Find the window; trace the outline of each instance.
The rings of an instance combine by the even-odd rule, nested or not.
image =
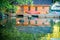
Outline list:
[[[44,5],[42,8],[44,9]]]
[[[23,15],[17,15],[17,17],[19,17],[23,18],[25,16]]]
[[[37,11],[37,7],[35,7],[35,11]]]
[[[30,5],[28,8],[28,11],[30,11]]]
[[[38,18],[38,15],[32,15],[33,18]]]
[[[24,11],[24,7],[22,5],[20,10],[23,11]]]

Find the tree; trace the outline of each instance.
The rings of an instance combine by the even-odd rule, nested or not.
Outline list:
[[[15,4],[24,5],[28,4],[32,4],[34,2],[31,0],[0,0],[0,11],[4,13],[5,11],[6,13],[6,9],[8,13],[11,9],[14,9],[15,11],[16,7]]]
[[[60,2],[60,0],[53,0],[53,3],[57,2],[56,1]]]
[[[17,0],[15,1],[19,3],[17,4],[23,5],[32,4],[33,1],[31,0]]]
[[[6,22],[7,21],[6,24],[5,23],[4,24],[0,24],[0,40],[23,40],[21,39],[21,35],[20,32],[16,29],[15,22],[16,19],[12,20],[10,18],[7,18]],[[24,2],[25,3],[25,1],[19,0],[19,2],[18,2],[18,0],[0,0],[0,12],[2,12],[5,13],[6,11],[7,10],[9,13],[10,9],[14,9],[14,11],[16,6],[15,5],[14,2],[17,2],[19,4],[19,2],[20,2],[20,4],[24,5],[21,2]],[[26,35],[24,33],[25,37],[24,37],[25,38],[25,37],[29,37],[30,38],[29,35],[28,36],[26,36],[27,34]],[[2,20],[0,20],[0,23],[1,23]],[[27,40],[29,40],[27,39]],[[27,1],[27,0],[26,0]],[[20,1],[21,1],[21,2]],[[22,35],[23,36],[23,35]],[[32,38],[32,37],[31,37]]]
[[[5,12],[7,12],[5,11],[11,9],[13,5],[10,4],[9,0],[0,0],[0,11],[4,13]]]

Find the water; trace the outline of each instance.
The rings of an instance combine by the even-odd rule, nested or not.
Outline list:
[[[52,31],[54,24],[55,24],[60,21],[60,19],[56,18],[40,18],[42,19],[38,19],[42,22],[42,25],[38,26],[39,25],[33,25],[33,26],[29,24],[28,26],[22,26],[24,25],[20,26],[17,27],[19,31],[30,33],[52,33]],[[50,23],[46,25],[46,22]],[[34,20],[36,19],[31,19]],[[37,19],[37,21],[38,21],[38,20]],[[29,21],[28,20],[28,22],[29,22]],[[35,22],[36,22],[36,21],[35,20]],[[43,25],[43,23],[44,23],[44,24]]]
[[[29,23],[29,25],[25,26],[24,25],[18,26],[16,26],[16,17],[12,17],[10,18],[6,18],[1,20],[0,23],[1,24],[4,26],[7,26],[5,25],[9,26],[13,26],[17,28],[18,30],[18,31],[22,32],[31,33],[52,33],[54,24],[55,24],[60,21],[60,19],[56,18],[40,18],[42,19],[38,18],[37,20],[38,23],[38,21],[39,20],[41,21],[39,23],[42,22],[42,25],[36,25],[37,24],[36,22],[35,25],[33,25],[32,25]],[[35,19],[34,19],[31,20],[35,20],[35,23],[36,21]],[[27,20],[25,19],[24,19],[25,21]],[[30,18],[28,21],[29,22]],[[10,24],[10,22],[11,22],[11,23]],[[23,21],[23,23],[24,23],[24,22]],[[46,23],[47,23],[47,24],[46,25]]]
[[[5,18],[5,19],[2,19],[0,20],[0,24],[1,26],[0,27],[2,27],[3,26],[3,28],[5,28],[6,31],[6,28],[9,28],[9,29],[7,29],[8,30],[8,32],[11,32],[10,34],[12,34],[16,36],[16,38],[13,39],[17,39],[18,37],[15,34],[18,34],[20,38],[19,39],[21,38],[25,40],[25,39],[31,39],[31,40],[48,40],[48,37],[49,39],[54,40],[56,39],[56,40],[59,40],[59,39],[56,39],[57,36],[55,36],[55,35],[58,35],[60,38],[59,33],[58,34],[54,34],[53,31],[55,31],[54,26],[56,23],[60,22],[60,19],[57,18],[38,18],[36,21],[35,18],[34,19],[31,19],[31,20],[35,20],[35,22],[36,22],[35,25],[32,26],[30,23],[27,25],[26,26],[23,24],[24,22],[22,23],[22,25],[18,25],[18,26],[16,25],[17,21],[16,20],[18,19],[16,17]],[[19,32],[17,33],[17,31],[13,29],[10,29],[11,27],[16,27]],[[40,21],[39,23],[42,22],[42,25],[36,25],[39,19]],[[30,21],[30,19],[29,20],[26,20],[26,19],[22,18],[21,19],[23,19],[28,22]],[[54,37],[52,37],[52,35],[54,35],[55,36],[55,38]],[[47,22],[50,24],[46,25]],[[56,33],[59,31],[57,30],[57,32]],[[14,30],[13,32],[12,30]],[[9,33],[6,33],[9,34]],[[48,35],[48,34],[50,34]],[[53,34],[51,35],[51,34]],[[20,19],[20,18],[19,19]],[[19,20],[18,20],[19,21]],[[59,25],[60,25],[60,24]],[[60,30],[60,29],[59,29]],[[11,32],[12,31],[12,32]],[[15,31],[16,31],[16,32]],[[5,33],[4,33],[5,34]],[[14,34],[13,33],[14,33]],[[19,34],[20,34],[20,35]],[[9,36],[9,35],[8,35]],[[49,35],[50,35],[50,36]],[[51,37],[50,37],[51,36]]]

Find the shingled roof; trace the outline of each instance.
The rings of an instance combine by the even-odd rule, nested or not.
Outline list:
[[[51,5],[53,2],[53,0],[32,0],[34,5]],[[11,3],[17,5],[18,3],[19,2],[14,1]],[[30,5],[30,2],[28,2],[28,5]],[[24,5],[25,5],[25,4],[24,3]]]
[[[35,4],[42,5],[51,5],[53,1],[54,0],[33,0],[34,5]]]

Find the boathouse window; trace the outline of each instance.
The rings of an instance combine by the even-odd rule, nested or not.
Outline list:
[[[17,17],[23,18],[25,16],[21,15],[17,15]]]
[[[23,13],[24,9],[24,8],[25,7],[21,6],[21,10]]]
[[[37,11],[37,7],[35,7],[35,11]]]
[[[44,5],[42,8],[44,9]]]
[[[30,5],[28,8],[28,11],[30,11]]]
[[[33,18],[38,18],[38,15],[32,15]]]

